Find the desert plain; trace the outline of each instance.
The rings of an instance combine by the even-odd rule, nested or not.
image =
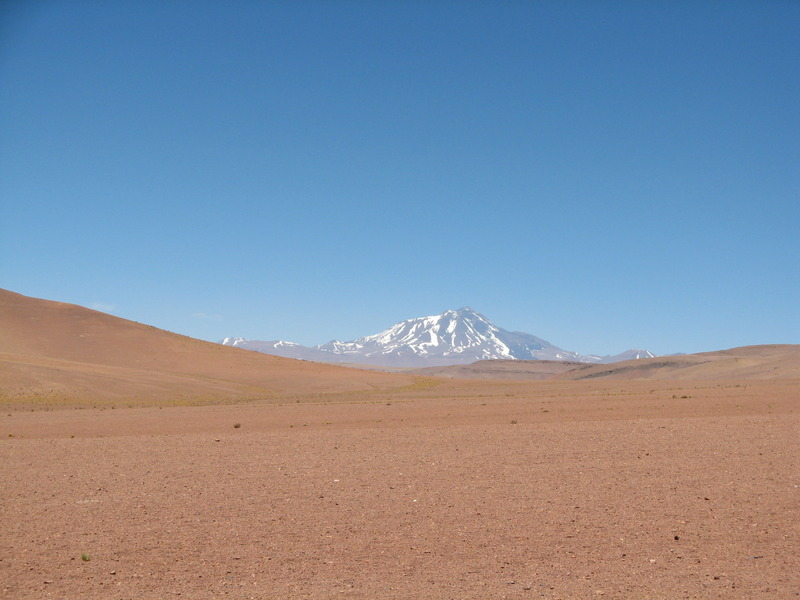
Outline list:
[[[383,373],[280,359],[192,340],[77,307],[0,293],[0,598],[160,599],[165,598],[551,599],[800,598],[800,364],[797,346],[758,347],[630,365],[593,367],[582,374],[535,364],[514,377],[506,365],[455,373]]]

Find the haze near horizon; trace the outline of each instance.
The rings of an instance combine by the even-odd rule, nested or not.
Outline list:
[[[800,5],[786,2],[668,3],[511,2],[507,3],[133,2],[110,3],[52,1],[4,3],[0,16],[0,287],[31,296],[78,304],[212,342],[230,336],[313,344],[368,336],[403,320],[469,305],[505,329],[532,333],[570,351],[611,355],[636,346],[661,354],[707,351],[752,344],[799,343],[800,210]]]

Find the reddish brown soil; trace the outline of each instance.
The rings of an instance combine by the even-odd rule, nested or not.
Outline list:
[[[731,382],[475,382],[453,380],[430,387],[243,405],[100,410],[4,411],[0,418],[0,598],[66,598],[404,599],[595,598],[795,598],[800,593],[800,382],[796,380]]]

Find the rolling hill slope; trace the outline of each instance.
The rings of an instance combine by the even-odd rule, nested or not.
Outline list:
[[[682,380],[710,380],[729,379],[734,380],[757,379],[800,378],[800,345],[760,345],[740,347],[718,351],[685,355],[649,358],[604,365],[590,365],[582,366],[559,375],[558,379],[583,380],[596,378],[613,379],[659,379]]]
[[[404,372],[430,376],[463,379],[503,380],[560,380],[589,381],[595,379],[636,380],[705,380],[800,379],[800,345],[763,345],[740,347],[721,351],[673,356],[634,359],[611,364],[590,364],[558,361],[488,360],[480,361],[467,365],[413,369]]]
[[[177,402],[200,402],[289,396],[295,394],[323,393],[397,387],[412,383],[411,377],[299,361],[256,353],[190,338],[75,305],[32,298],[0,289],[0,399],[38,402],[87,403],[109,401],[151,402],[171,399]]]

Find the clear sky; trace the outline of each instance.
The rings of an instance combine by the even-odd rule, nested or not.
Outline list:
[[[0,287],[33,296],[75,303],[213,342],[227,336],[289,340],[309,345],[373,334],[400,320],[470,306],[506,329],[529,332],[568,350],[609,355],[637,346],[661,354],[712,350],[760,343],[800,343],[800,1],[728,1],[325,1],[35,0],[0,4]]]

